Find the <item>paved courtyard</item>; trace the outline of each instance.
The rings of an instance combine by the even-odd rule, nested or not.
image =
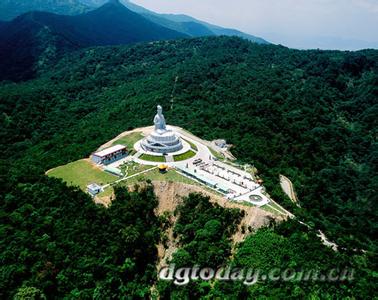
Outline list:
[[[196,180],[203,184],[213,188],[224,195],[229,199],[237,201],[247,202],[259,206],[269,203],[269,199],[264,193],[264,188],[254,181],[251,174],[233,166],[219,161],[213,156],[207,145],[201,142],[199,138],[194,138],[189,134],[182,130],[178,130],[174,127],[171,127],[181,138],[193,144],[197,147],[196,155],[192,158],[180,162],[168,161],[164,163],[170,167],[175,168],[184,175]],[[156,166],[161,164],[161,162],[144,161],[139,158],[140,154],[137,153],[131,160],[141,164],[154,165]],[[135,147],[137,151],[141,149],[138,142]],[[183,150],[178,153],[173,153],[169,155],[172,156],[183,153]]]
[[[227,163],[221,162],[215,158],[208,147],[211,147],[211,143],[204,141],[180,128],[172,126],[167,126],[167,128],[172,130],[182,139],[183,145],[183,149],[166,156],[166,162],[162,163],[169,167],[174,168],[183,175],[189,177],[210,188],[211,188],[224,195],[225,198],[236,201],[245,202],[258,206],[262,206],[267,204],[271,201],[265,194],[264,187],[255,182],[251,174]],[[148,153],[140,147],[140,140],[134,146],[136,153],[113,163],[106,167],[120,168],[123,163],[132,161],[142,165],[159,166],[162,162],[147,161],[141,159],[142,155],[147,154],[153,155],[153,153]],[[196,153],[194,157],[183,161],[175,162],[173,156],[182,154],[190,150]],[[143,129],[146,136],[153,128],[153,127]],[[193,150],[191,144],[196,146],[197,150]]]

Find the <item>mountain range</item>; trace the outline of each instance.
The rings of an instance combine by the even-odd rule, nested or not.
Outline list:
[[[226,29],[200,21],[185,15],[164,15],[155,13],[128,1],[122,3],[118,0],[105,1],[101,0],[72,0],[68,1],[54,0],[42,1],[38,0],[24,1],[16,0],[15,2],[5,1],[0,6],[8,9],[2,9],[1,16],[10,15],[9,9],[16,6],[12,13],[16,13],[31,9],[34,11],[24,13],[10,21],[0,21],[0,80],[7,80],[18,81],[33,78],[35,74],[48,68],[66,53],[77,49],[94,46],[123,45],[143,42],[216,35],[231,35],[242,36],[258,43],[268,43],[264,40],[230,29]],[[102,6],[94,9],[92,8],[105,2]],[[63,15],[58,13],[66,13],[71,15]]]
[[[85,3],[81,0],[0,0],[0,20],[6,21],[10,21],[16,17],[28,12],[33,11],[43,11],[67,15],[74,15],[83,13],[91,10],[91,6]]]
[[[0,21],[0,229],[1,234],[0,299],[116,299],[120,298],[203,299],[370,299],[377,289],[376,261],[378,212],[376,203],[378,183],[377,117],[378,113],[378,50],[349,51],[297,50],[275,45],[253,43],[238,37],[216,36],[192,37],[198,35],[217,35],[215,30],[225,30],[184,15],[163,15],[150,12],[129,2],[94,0],[80,0],[83,11],[72,12],[67,4],[78,1],[44,0],[43,6],[61,2],[67,12],[29,11],[9,21]],[[157,104],[164,106],[167,120],[206,140],[225,139],[240,164],[264,182],[264,188],[272,200],[267,206],[255,207],[225,201],[217,194],[211,202],[208,192],[180,197],[190,191],[199,191],[197,183],[171,170],[166,174],[150,169],[115,186],[105,209],[73,183],[84,186],[87,168],[75,167],[102,145],[122,132],[150,125]],[[258,284],[249,286],[240,281],[217,280],[192,282],[183,287],[157,278],[155,270],[166,260],[172,266],[202,266],[208,269],[259,270],[260,274],[270,274],[272,270],[282,270],[282,280],[259,280]],[[49,178],[45,171],[62,165],[72,179]],[[279,174],[287,176],[298,201],[292,201],[280,184]],[[137,131],[116,141],[131,146],[142,136]],[[105,176],[89,175],[90,182],[109,183]],[[134,162],[125,171],[139,172]],[[318,236],[327,237],[327,243]]]
[[[166,14],[161,14],[157,13],[135,4],[128,0],[119,0],[122,4],[132,11],[139,14],[152,22],[192,37],[220,35],[233,36],[238,36],[257,43],[267,44],[268,42],[263,39],[237,30],[218,26],[201,21],[186,15]],[[0,4],[0,20],[9,21],[22,14],[32,11],[43,11],[66,15],[75,15],[87,12],[95,9],[105,4],[109,0],[20,0],[3,0]]]
[[[187,15],[181,14],[159,14],[150,10],[146,9],[127,0],[122,0],[122,3],[131,10],[140,14],[152,21],[177,31],[183,32],[191,36],[195,37],[207,35],[210,36],[214,35],[219,36],[223,35],[228,36],[236,36],[241,37],[260,44],[269,44],[266,40],[240,31],[235,29],[225,28],[215,25],[199,20]]]
[[[85,48],[69,53],[36,79],[18,83],[0,83],[0,230],[1,234],[0,299],[148,299],[152,298],[171,299],[369,299],[376,288],[376,265],[378,212],[376,208],[378,157],[376,142],[378,106],[378,50],[351,52],[309,50],[303,51],[272,45],[261,45],[238,38],[221,36],[182,39],[132,45]],[[206,140],[227,139],[240,163],[249,163],[255,170],[247,169],[259,176],[273,201],[268,206],[259,208],[230,202],[226,209],[208,198],[199,195],[189,202],[179,197],[183,192],[200,191],[196,183],[170,169],[165,175],[152,171],[123,182],[115,191],[107,208],[102,207],[72,184],[88,177],[102,184],[108,180],[93,175],[76,165],[100,146],[122,132],[150,125],[157,104],[162,104],[168,121]],[[273,269],[297,272],[295,280],[264,280],[251,287],[239,282],[212,280],[180,286],[157,279],[155,271],[163,260],[155,246],[169,244],[170,264],[214,267],[230,266],[243,270],[259,267],[264,275]],[[291,201],[280,187],[279,174],[286,174],[295,188],[300,207]],[[45,171],[64,164],[63,173],[73,177],[65,182],[45,176]],[[123,137],[119,142],[132,145],[141,135],[136,131],[133,135]],[[324,246],[318,235],[320,229],[331,243],[337,244],[337,249]],[[338,271],[351,274],[341,282],[334,279]],[[319,274],[330,274],[329,280],[317,280]],[[284,209],[296,215],[291,219],[283,215]],[[306,276],[303,270],[314,279],[296,280]],[[150,191],[143,190],[143,186],[151,186]],[[45,42],[44,35],[37,42]]]
[[[18,81],[33,77],[37,69],[47,67],[58,59],[66,52],[86,47],[95,46],[115,45],[190,37],[183,33],[172,30],[150,21],[142,16],[128,9],[115,0],[107,3],[99,8],[80,15],[72,16],[59,15],[46,12],[30,12],[22,15],[9,22],[0,22],[0,79],[6,79]]]

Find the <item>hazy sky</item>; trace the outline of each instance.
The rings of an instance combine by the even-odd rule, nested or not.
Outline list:
[[[182,13],[218,25],[235,28],[254,35],[260,36],[274,43],[296,48],[348,49],[352,50],[364,48],[378,48],[378,0],[131,0],[135,3],[157,12],[168,13]]]

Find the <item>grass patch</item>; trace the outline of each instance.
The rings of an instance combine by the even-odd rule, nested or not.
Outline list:
[[[197,152],[198,151],[198,147],[193,143],[185,139],[183,139],[184,141],[188,143],[191,147],[191,149]]]
[[[257,168],[250,166],[252,167],[247,167],[246,170],[249,174],[251,174],[254,180],[256,179],[257,169]]]
[[[181,174],[175,170],[171,169],[166,173],[162,174],[157,168],[148,172],[119,183],[120,186],[132,186],[139,183],[144,182],[147,180],[155,181],[159,181],[176,182],[200,187],[208,192],[218,196],[224,197],[222,196],[224,195],[196,181]]]
[[[126,181],[121,182],[120,185],[127,186],[131,186],[138,183],[146,181],[148,179],[152,181],[163,181],[183,183],[185,184],[197,186],[209,192],[218,196],[222,196],[224,195],[196,181],[181,174],[175,170],[168,170],[168,172],[163,174],[157,169],[153,170],[139,176],[134,177]]]
[[[157,169],[145,174],[150,180],[161,181],[169,181],[185,183],[189,184],[193,184],[195,182],[194,181],[180,174],[175,170],[169,170],[165,173],[163,174]]]
[[[269,202],[271,203],[259,207],[249,202],[245,201],[241,202],[233,201],[232,202],[240,204],[251,207],[257,207],[263,210],[271,213],[278,216],[281,215],[278,211],[273,208],[275,208],[279,209],[280,213],[282,210],[275,206],[271,206],[272,202]]]
[[[131,176],[133,175],[147,170],[153,168],[153,166],[142,165],[131,161],[123,164],[120,167],[125,177]]]
[[[281,215],[278,211],[272,208],[273,207],[268,204],[265,205],[260,207],[262,210],[263,208],[263,210],[278,216]]]
[[[271,201],[269,203],[260,207],[262,209],[266,211],[274,214],[275,215],[286,215],[286,212],[281,209],[275,202]]]
[[[189,159],[195,156],[197,154],[194,151],[190,150],[182,154],[176,155],[174,157],[174,161],[181,161]]]
[[[142,132],[136,132],[125,136],[113,142],[112,146],[119,144],[127,147],[129,151],[132,151],[134,148],[134,144],[140,140],[144,138],[144,136],[140,133]]]
[[[283,213],[284,214],[285,214],[287,213],[283,210],[282,209],[278,204],[272,201],[270,201],[268,205],[269,205],[274,208]]]
[[[49,171],[47,175],[51,177],[60,178],[70,186],[78,186],[84,191],[86,191],[86,186],[92,183],[96,183],[102,185],[113,182],[119,178],[106,172],[96,167],[87,160],[78,160],[78,161],[61,166]]]
[[[165,157],[161,155],[162,156],[157,156],[146,154],[142,154],[139,158],[142,160],[154,162],[166,162],[166,161]]]
[[[152,181],[169,181],[182,183],[200,186],[203,186],[193,180],[182,175],[175,170],[169,170],[165,173],[163,174],[157,169],[155,169],[148,172],[140,175],[129,179],[120,183],[122,185],[130,186],[136,183],[145,181],[148,179]]]
[[[208,147],[208,148],[213,156],[219,160],[223,160],[224,158],[224,156],[220,153],[216,151],[210,147]]]
[[[107,188],[102,192],[97,195],[99,197],[108,197],[112,196],[112,195],[114,191],[113,187],[109,187]]]

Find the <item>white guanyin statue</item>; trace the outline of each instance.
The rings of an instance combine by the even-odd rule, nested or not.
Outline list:
[[[157,107],[157,113],[154,118],[153,123],[154,121],[154,131],[144,139],[141,142],[141,146],[145,151],[166,154],[175,152],[180,151],[183,147],[181,140],[179,136],[175,134],[175,132],[170,129],[167,129],[165,118],[162,112],[162,108],[159,104]]]
[[[155,130],[155,131],[162,132],[167,130],[166,127],[166,123],[164,115],[162,113],[162,108],[159,104],[157,107],[157,113],[154,118]]]

